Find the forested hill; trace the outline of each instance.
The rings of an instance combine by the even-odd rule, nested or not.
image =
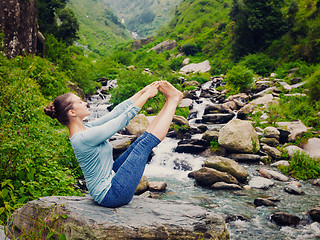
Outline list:
[[[318,63],[320,59],[319,41],[320,37],[320,0],[287,0],[283,1],[279,0],[274,1],[268,0],[246,0],[242,1],[234,0],[219,1],[215,0],[184,0],[176,10],[175,15],[169,24],[158,32],[158,36],[162,39],[168,38],[177,40],[180,46],[187,44],[195,44],[199,52],[202,57],[207,57],[213,60],[216,68],[225,71],[236,61],[251,54],[264,54],[274,60],[281,62],[288,62],[300,60],[310,63]]]
[[[100,0],[68,0],[67,6],[73,10],[77,19],[79,23],[79,38],[77,42],[87,47],[91,51],[93,51],[101,55],[105,55],[110,53],[111,51],[117,44],[122,43],[129,41],[131,37],[129,33],[114,12],[108,7],[106,3]]]
[[[158,29],[169,21],[173,17],[175,8],[182,0],[120,0],[122,1],[114,0],[104,0],[123,22],[126,26],[129,31],[137,33],[139,37],[146,37],[154,34]]]

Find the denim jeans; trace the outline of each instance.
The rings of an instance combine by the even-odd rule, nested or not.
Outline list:
[[[114,161],[113,167],[113,171],[116,173],[111,182],[111,186],[100,205],[106,207],[118,207],[127,204],[132,200],[133,196],[142,176],[149,156],[153,148],[159,144],[160,140],[152,134],[145,131],[125,152]]]

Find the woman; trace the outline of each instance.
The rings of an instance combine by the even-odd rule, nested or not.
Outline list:
[[[79,97],[71,93],[64,94],[58,97],[49,106],[45,108],[45,113],[53,118],[57,118],[61,124],[68,126],[70,137],[70,141],[85,178],[89,192],[93,198],[99,205],[107,207],[118,207],[127,204],[131,201],[144,171],[148,157],[154,147],[158,145],[165,137],[169,128],[177,106],[183,96],[183,94],[166,81],[157,81],[147,86],[130,98],[117,106],[109,113],[102,117],[85,125],[83,123],[83,118],[91,114],[87,108],[87,103],[83,102]],[[112,136],[127,125],[132,118],[139,112],[148,99],[157,95],[159,91],[166,96],[166,102],[164,106],[145,131],[120,157],[113,161],[112,150],[112,145],[107,140]]]

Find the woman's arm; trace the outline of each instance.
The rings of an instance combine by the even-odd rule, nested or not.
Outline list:
[[[151,86],[143,93],[136,100],[133,105],[129,107],[121,114],[117,117],[99,126],[93,127],[86,130],[80,133],[83,138],[82,141],[88,145],[95,146],[100,144],[111,137],[117,132],[129,124],[130,120],[137,114],[149,98],[151,98],[158,94],[159,82]]]

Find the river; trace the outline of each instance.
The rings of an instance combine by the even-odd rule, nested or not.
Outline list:
[[[154,150],[154,155],[149,164],[147,164],[144,175],[148,177],[149,181],[163,181],[168,184],[166,192],[158,195],[158,198],[163,199],[177,200],[202,206],[209,209],[215,213],[219,213],[225,217],[230,235],[230,239],[239,240],[243,239],[250,240],[280,240],[303,239],[313,240],[320,239],[320,223],[312,222],[308,217],[307,212],[319,203],[320,195],[320,187],[314,186],[308,181],[300,181],[305,195],[293,195],[284,191],[284,187],[289,183],[273,180],[274,186],[266,190],[255,189],[235,191],[229,190],[213,190],[197,186],[195,180],[188,177],[189,172],[200,169],[205,160],[205,158],[198,155],[173,152],[178,143],[178,140],[166,137]],[[270,216],[279,211],[291,213],[303,219],[298,226],[292,227],[280,227],[270,220]],[[96,118],[106,113],[106,109],[109,105],[108,98],[99,94],[91,97],[88,101],[92,113],[91,118]],[[277,207],[254,206],[254,199],[262,196],[271,196],[281,200],[277,203]],[[240,163],[247,171],[249,175],[249,179],[254,176],[260,176],[258,171],[262,166],[258,164],[246,164]]]

